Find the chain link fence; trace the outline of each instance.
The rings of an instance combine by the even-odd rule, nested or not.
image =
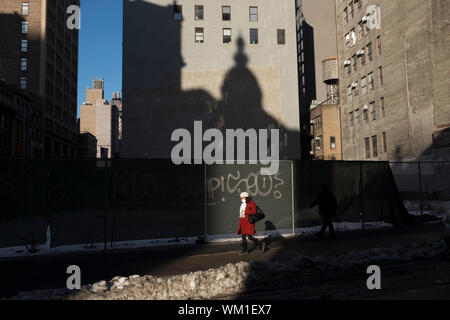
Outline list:
[[[3,204],[0,219],[0,247],[25,246],[31,247],[50,242],[51,247],[79,244],[89,245],[102,242],[106,248],[114,242],[153,239],[200,237],[211,238],[236,237],[239,219],[240,193],[247,190],[267,217],[255,226],[259,235],[274,232],[294,234],[304,228],[319,226],[322,222],[317,208],[309,208],[310,203],[317,195],[321,184],[326,184],[336,197],[338,202],[336,222],[353,224],[363,229],[370,223],[385,222],[395,225],[409,223],[409,215],[402,203],[414,212],[414,205],[423,214],[431,203],[445,207],[450,197],[448,178],[450,178],[450,163],[406,163],[319,161],[279,161],[279,172],[273,176],[264,176],[260,174],[261,165],[252,164],[197,165],[175,165],[169,160],[42,160],[0,159],[0,198]]]
[[[411,162],[407,163],[399,162],[390,162],[390,167],[394,176],[399,191],[399,195],[411,214],[420,217],[423,222],[430,220],[442,218],[450,214],[450,162]]]

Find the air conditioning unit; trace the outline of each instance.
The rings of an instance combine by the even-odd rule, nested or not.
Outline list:
[[[312,121],[311,119],[310,124],[313,125],[314,123],[313,119]]]
[[[364,50],[359,50],[357,53],[358,56],[360,56],[364,55]]]
[[[345,60],[344,65],[345,66],[351,65],[351,61],[349,60]]]
[[[363,106],[363,110],[368,110],[368,105],[367,104]]]
[[[354,88],[358,87],[358,83],[357,82],[353,82],[351,85],[353,89]]]
[[[367,22],[368,21],[368,17],[366,16],[365,15],[362,19],[362,22]]]

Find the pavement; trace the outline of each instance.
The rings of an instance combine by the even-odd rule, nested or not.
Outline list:
[[[68,266],[75,265],[80,266],[83,285],[103,280],[109,280],[116,276],[144,275],[149,274],[161,277],[204,270],[242,261],[269,261],[290,259],[301,254],[310,256],[325,255],[337,255],[353,251],[357,251],[397,244],[426,241],[434,241],[443,239],[444,226],[441,222],[426,225],[373,230],[346,232],[338,233],[335,240],[320,240],[314,236],[298,236],[291,238],[266,238],[268,246],[267,251],[262,254],[256,250],[247,255],[238,255],[240,248],[239,242],[174,246],[167,247],[111,250],[105,253],[92,252],[41,257],[43,256],[8,259],[0,259],[0,273],[2,277],[0,289],[0,297],[9,297],[25,291],[65,288],[68,276],[66,272]]]

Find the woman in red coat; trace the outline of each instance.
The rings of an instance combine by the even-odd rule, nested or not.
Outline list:
[[[254,201],[250,198],[248,192],[243,192],[240,196],[242,203],[240,209],[240,215],[238,232],[237,233],[242,235],[242,250],[239,254],[247,254],[250,252],[247,248],[247,238],[253,242],[256,247],[262,248],[262,243],[253,237],[256,233],[254,224],[251,224],[248,218],[249,215],[256,214],[256,205]]]

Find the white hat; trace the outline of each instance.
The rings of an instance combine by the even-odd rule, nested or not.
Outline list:
[[[244,192],[240,194],[240,198],[244,198],[242,197],[247,198],[249,197],[249,194],[246,192]]]

